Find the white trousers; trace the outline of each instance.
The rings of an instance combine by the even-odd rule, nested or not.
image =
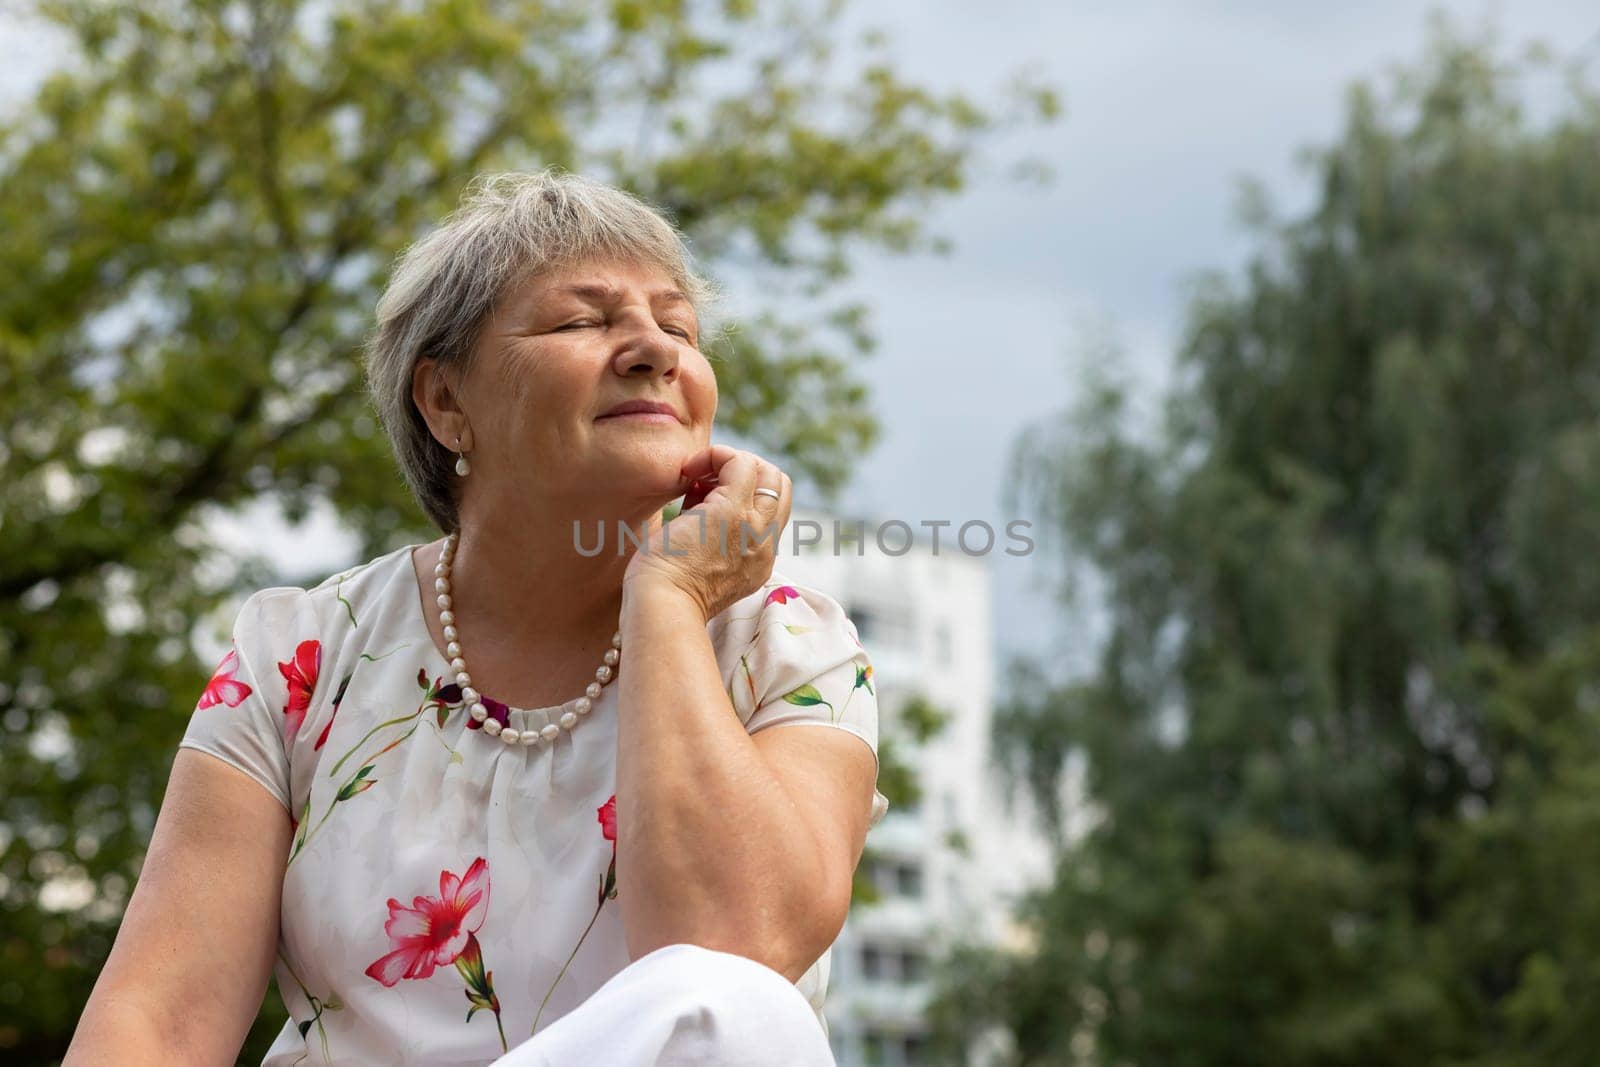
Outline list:
[[[836,1062],[815,1012],[800,991],[779,972],[745,957],[680,942],[654,950],[618,972],[583,1003],[495,1061],[489,1067],[686,1067],[835,1067]]]

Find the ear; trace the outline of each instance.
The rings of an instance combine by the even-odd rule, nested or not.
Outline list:
[[[433,358],[421,358],[413,367],[412,392],[413,401],[436,440],[452,451],[456,450],[459,435],[461,452],[473,451],[470,427],[456,388],[449,383]]]

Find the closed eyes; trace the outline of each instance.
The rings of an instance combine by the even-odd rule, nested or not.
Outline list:
[[[599,324],[589,321],[580,321],[569,323],[557,328],[557,332],[563,331],[578,327],[594,326]],[[680,327],[671,327],[668,332],[676,332],[687,341],[692,342],[692,337],[688,331]]]

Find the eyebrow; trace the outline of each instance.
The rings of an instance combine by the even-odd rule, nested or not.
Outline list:
[[[576,284],[553,288],[550,292],[561,293],[568,293],[596,301],[614,300],[618,295],[618,290],[610,286],[598,284]],[[687,295],[677,288],[658,289],[650,294],[651,301],[665,301],[671,303],[691,303]]]

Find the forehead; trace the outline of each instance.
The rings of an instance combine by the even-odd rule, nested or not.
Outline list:
[[[511,314],[533,315],[548,307],[567,306],[575,302],[605,304],[643,299],[658,311],[677,310],[693,312],[692,302],[664,269],[651,264],[607,263],[602,262],[544,271],[526,278],[508,294],[507,309]]]

